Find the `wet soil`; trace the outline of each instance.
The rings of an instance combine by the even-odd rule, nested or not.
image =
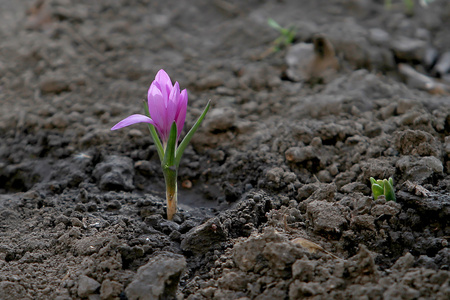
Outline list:
[[[426,299],[450,299],[450,175],[450,97],[448,93],[450,36],[450,2],[437,0],[424,8],[417,3],[410,12],[398,1],[389,9],[380,1],[271,1],[251,1],[49,0],[45,1],[5,0],[0,2],[0,299]],[[111,126],[130,114],[141,113],[148,86],[161,67],[189,93],[186,129],[191,127],[210,98],[213,106],[181,161],[179,176],[179,211],[172,222],[165,219],[164,183],[156,149],[144,124],[112,132]],[[397,200],[372,199],[369,178],[394,178]],[[269,18],[297,31],[292,45],[272,45],[280,35],[266,23]],[[412,77],[401,71],[409,66],[417,73]]]

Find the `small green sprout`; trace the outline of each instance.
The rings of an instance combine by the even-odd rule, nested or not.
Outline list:
[[[415,4],[414,0],[402,0],[405,10],[406,14],[411,15],[414,13]],[[419,0],[419,4],[423,7],[427,7],[430,3],[434,1],[435,0]],[[385,0],[384,3],[385,8],[388,10],[390,10],[391,9],[393,5],[392,0]]]
[[[294,42],[295,36],[296,33],[294,28],[293,27],[287,28],[285,28],[279,25],[276,21],[269,17],[268,21],[268,25],[276,30],[280,33],[279,37],[273,41],[273,51],[276,52],[280,51],[281,49],[285,48]]]
[[[395,193],[393,185],[393,181],[392,177],[388,178],[390,179],[376,180],[372,177],[370,177],[370,178],[372,193],[375,201],[380,195],[384,195],[386,200],[389,201],[396,201]]]

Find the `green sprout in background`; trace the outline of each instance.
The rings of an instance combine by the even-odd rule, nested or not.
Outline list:
[[[294,28],[293,27],[287,28],[285,28],[279,25],[276,21],[269,17],[268,21],[268,25],[276,30],[280,33],[279,37],[273,41],[273,52],[277,52],[284,48],[285,48],[294,42],[295,36],[296,33]]]
[[[395,193],[393,185],[393,181],[392,177],[388,178],[390,179],[376,180],[372,177],[370,177],[370,178],[372,193],[375,201],[379,196],[384,195],[387,202],[388,201],[396,201]]]
[[[405,10],[406,14],[411,15],[414,13],[415,4],[415,0],[402,0]],[[428,5],[429,4],[435,0],[418,0],[419,4],[423,7],[427,7]],[[391,9],[393,4],[392,1],[393,0],[385,0],[384,3],[386,9],[389,10]]]

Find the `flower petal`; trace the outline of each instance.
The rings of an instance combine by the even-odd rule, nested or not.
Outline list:
[[[172,82],[168,74],[162,69],[157,73],[155,77],[155,81],[160,89],[164,98],[166,106],[167,106],[167,104],[168,98],[173,87]]]
[[[186,89],[185,89],[181,92],[180,96],[177,109],[177,113],[175,117],[175,120],[177,124],[178,133],[178,137],[179,137],[181,133],[184,126],[186,115],[187,108],[188,96]]]
[[[166,109],[165,106],[163,96],[160,90],[154,82],[151,85],[148,92],[148,105],[150,116],[154,121],[157,125],[157,129],[162,130],[163,130],[164,124],[164,118]]]
[[[179,100],[180,92],[179,86],[178,82],[176,82],[170,93],[167,107],[166,116],[166,120],[168,123],[168,127],[171,127],[173,122],[175,121],[175,117],[177,112],[177,108]]]
[[[126,118],[119,122],[110,129],[112,130],[116,130],[133,124],[140,123],[149,123],[153,125],[156,125],[154,121],[150,118],[146,116],[138,114],[134,114]]]

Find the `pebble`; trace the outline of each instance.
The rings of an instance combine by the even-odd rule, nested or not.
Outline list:
[[[77,291],[79,297],[86,297],[95,292],[102,285],[95,280],[87,276],[83,275],[81,275],[78,282],[78,287]]]
[[[52,78],[48,78],[42,80],[39,85],[40,89],[43,94],[57,94],[66,91],[70,91],[70,87],[68,83],[65,79]]]
[[[405,37],[398,37],[400,38],[393,39],[391,43],[391,48],[394,52],[395,56],[399,59],[405,61],[423,61],[425,56],[426,49],[428,45],[428,43],[422,40],[417,39],[413,39]]]
[[[208,113],[208,117],[205,121],[205,126],[209,132],[221,131],[225,131],[236,125],[235,124],[236,118],[236,110],[226,107],[221,108],[214,108]]]
[[[146,299],[174,299],[177,291],[180,277],[186,268],[186,261],[184,256],[172,253],[164,252],[153,258],[146,264],[139,268],[131,283],[127,287],[125,291],[127,298],[131,300]]]

